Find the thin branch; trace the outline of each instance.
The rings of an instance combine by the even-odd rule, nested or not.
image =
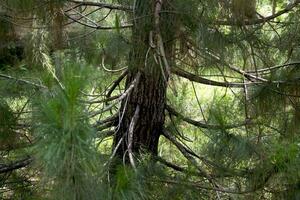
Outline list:
[[[114,4],[110,4],[102,2],[83,1],[71,0],[68,1],[75,3],[80,4],[80,6],[92,6],[104,8],[115,10],[117,10],[133,12],[133,8],[129,6],[126,6]]]
[[[129,126],[128,133],[128,148],[129,158],[130,162],[134,169],[136,169],[135,161],[134,161],[132,149],[133,143],[133,134],[136,122],[137,122],[139,115],[140,110],[140,106],[138,105],[137,105],[134,115],[132,118],[132,119]]]
[[[115,126],[115,121],[109,121],[107,122],[97,126],[96,129],[97,131],[101,131],[111,127]]]
[[[180,113],[175,110],[175,109],[168,105],[165,105],[166,110],[171,114],[178,117],[184,121],[188,123],[201,128],[212,129],[230,129],[237,128],[243,126],[252,124],[251,123],[251,121],[246,121],[242,123],[238,124],[230,125],[221,126],[221,125],[208,124],[205,122],[197,121],[184,116]]]
[[[242,75],[243,76],[248,79],[252,81],[250,82],[254,82],[251,80],[251,78],[255,80],[257,80],[263,82],[267,82],[269,81],[265,79],[258,76],[253,75],[246,72],[242,70],[237,67],[231,65],[227,63],[223,60],[217,55],[216,55],[212,52],[206,49],[205,51],[204,49],[204,53],[211,58],[215,60],[221,64],[225,65],[227,67],[231,70]]]
[[[120,95],[117,95],[107,98],[99,100],[92,100],[88,101],[90,100],[86,100],[80,101],[87,104],[93,104],[106,103],[114,100],[120,97]]]
[[[179,172],[193,174],[198,176],[202,176],[202,174],[198,172],[194,172],[179,166],[168,161],[159,156],[155,156],[154,159],[155,159],[161,163],[162,164],[174,170]]]
[[[38,88],[47,89],[47,87],[42,85],[37,84],[26,80],[13,77],[8,75],[2,74],[0,74],[0,78],[9,79],[9,80],[13,80],[20,83],[31,85]]]
[[[106,95],[107,98],[111,96],[112,93],[115,89],[120,83],[127,75],[128,74],[128,70],[124,71],[119,77],[119,78],[114,81],[112,85],[109,89]]]
[[[203,84],[213,86],[225,87],[242,88],[244,87],[244,83],[226,82],[220,82],[204,78],[188,72],[178,68],[172,68],[172,73],[176,74],[178,76],[188,79],[188,80]],[[248,83],[248,85],[252,85],[257,83]]]
[[[190,187],[194,187],[200,189],[215,191],[222,192],[222,193],[237,194],[245,194],[252,193],[258,190],[257,188],[256,188],[252,190],[239,191],[235,191],[230,189],[228,189],[217,187],[209,187],[192,182],[177,181],[173,180],[152,180],[153,182],[157,182],[173,184],[177,184],[186,186]]]
[[[96,122],[96,127],[98,125],[102,125],[108,122],[113,122],[111,121],[115,122],[116,122],[116,121],[118,118],[118,113],[117,113],[113,115],[111,115],[111,116],[107,118]]]
[[[119,27],[115,26],[107,26],[95,25],[91,25],[83,22],[77,19],[76,19],[65,13],[65,16],[75,22],[84,26],[94,29],[98,30],[102,29],[100,30],[105,30],[120,29],[131,28],[132,26],[131,24],[127,25],[117,26]]]
[[[101,65],[104,70],[108,72],[115,73],[120,72],[126,70],[127,72],[127,67],[125,67],[118,69],[114,70],[106,68],[105,64],[104,60],[105,62],[105,57],[103,54],[102,59]]]
[[[107,167],[109,165],[116,154],[118,149],[122,143],[122,142],[124,138],[122,137],[119,141],[115,148],[114,149],[111,155],[106,163],[104,163],[103,167]]]
[[[220,20],[214,23],[216,25],[223,25],[232,26],[249,25],[254,25],[258,24],[265,23],[268,21],[272,20],[286,13],[287,13],[297,6],[300,2],[300,0],[295,0],[294,3],[289,4],[287,7],[281,10],[274,14],[263,18],[250,20],[246,20],[242,22],[238,22],[235,20]]]
[[[121,96],[115,100],[115,102],[104,108],[100,110],[93,113],[91,113],[89,117],[93,117],[97,115],[105,112],[109,110],[116,105],[121,101],[127,97],[138,83],[140,78],[141,74],[142,73],[138,72],[134,80],[133,80],[131,84],[125,92],[121,94]]]
[[[196,167],[200,174],[207,178],[208,180],[212,180],[212,177],[200,167],[196,160],[192,157],[183,145],[178,142],[174,136],[167,131],[165,130],[163,130],[163,135],[170,141],[174,144],[187,160],[193,164]]]
[[[296,61],[294,62],[286,63],[282,64],[267,68],[259,69],[256,71],[247,71],[247,73],[263,73],[270,72],[270,71],[286,67],[289,67],[295,65],[299,65],[300,63],[300,61]]]
[[[186,172],[187,170],[182,167],[176,165],[172,163],[167,161],[161,157],[159,156],[157,156],[153,158],[157,159],[156,160],[168,167],[171,168],[176,171],[182,172]]]
[[[16,161],[10,164],[0,164],[0,174],[3,173],[11,172],[11,171],[22,168],[27,166],[31,163],[33,162],[33,158],[29,157],[26,158],[18,161]]]

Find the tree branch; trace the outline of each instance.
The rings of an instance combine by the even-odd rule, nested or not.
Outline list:
[[[98,131],[101,131],[111,127],[115,126],[115,121],[110,121],[105,123],[104,123],[96,127],[97,132]]]
[[[27,166],[31,163],[33,162],[33,158],[29,157],[26,158],[18,161],[16,161],[10,164],[0,164],[0,174],[3,173],[11,172],[11,171],[22,168]]]
[[[178,68],[172,68],[172,73],[176,74],[178,76],[188,79],[188,80],[203,84],[207,85],[216,86],[225,87],[242,88],[244,87],[245,83],[241,83],[227,82],[220,82],[207,79],[196,75],[183,70]],[[256,84],[254,83],[247,83],[248,85],[252,84]]]
[[[65,16],[75,22],[82,25],[93,29],[106,30],[118,29],[131,28],[132,26],[131,24],[127,25],[123,25],[118,27],[116,26],[107,26],[95,25],[91,25],[87,23],[85,23],[77,19],[76,19],[65,13]]]
[[[107,98],[109,98],[114,90],[127,75],[128,74],[128,70],[124,71],[119,77],[119,78],[114,81],[112,85],[109,89],[106,95]]]
[[[130,123],[128,131],[128,135],[126,136],[128,136],[127,141],[128,139],[128,148],[127,146],[128,150],[129,158],[130,162],[134,169],[136,169],[136,166],[134,161],[132,149],[133,143],[133,134],[135,125],[138,119],[140,110],[140,106],[138,105],[137,105],[134,115],[132,118],[131,122]]]
[[[175,110],[175,109],[168,105],[165,105],[166,110],[171,114],[180,118],[184,121],[195,126],[200,127],[198,128],[213,129],[230,129],[237,128],[243,126],[252,124],[251,123],[251,121],[246,121],[242,123],[233,125],[228,125],[224,126],[211,124],[208,124],[204,122],[194,120],[184,116],[180,113]]]
[[[272,70],[276,70],[281,68],[288,67],[295,65],[299,65],[300,63],[300,61],[293,61],[295,62],[286,63],[278,65],[271,67],[260,69],[255,70],[251,71],[247,71],[246,73],[261,73],[266,74],[267,72],[271,72]]]
[[[115,102],[100,110],[95,112],[91,113],[89,117],[93,117],[97,115],[105,112],[109,110],[114,106],[118,104],[118,102],[122,101],[123,99],[127,97],[138,83],[140,79],[141,74],[142,73],[138,72],[134,80],[133,80],[131,84],[123,94],[121,94],[121,96],[115,100]]]
[[[212,180],[212,177],[200,167],[196,160],[192,157],[183,145],[178,142],[174,136],[167,131],[165,130],[163,130],[163,135],[176,146],[178,150],[182,153],[184,157],[196,167],[200,174],[207,178],[208,180]]]
[[[85,1],[69,0],[69,2],[76,3],[76,4],[80,4],[82,6],[91,6],[105,8],[115,10],[119,10],[124,11],[133,12],[133,8],[130,6],[126,6],[114,4],[110,4],[102,2]]]
[[[0,74],[0,78],[3,78],[16,81],[17,82],[30,85],[35,87],[38,88],[47,89],[47,87],[42,85],[37,84],[26,80],[16,78],[8,75],[2,74]]]
[[[232,26],[249,25],[254,25],[258,24],[265,23],[268,21],[272,20],[286,13],[287,13],[297,6],[300,2],[300,0],[295,0],[295,2],[288,5],[287,6],[287,7],[281,10],[274,14],[263,18],[250,20],[246,20],[242,22],[238,22],[235,20],[220,20],[214,23],[216,25],[223,25]]]

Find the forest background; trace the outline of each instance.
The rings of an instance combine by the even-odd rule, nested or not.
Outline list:
[[[240,199],[300,199],[300,143],[299,139],[300,113],[300,67],[300,0],[108,0],[104,1],[82,0],[0,0],[0,199],[73,199]]]

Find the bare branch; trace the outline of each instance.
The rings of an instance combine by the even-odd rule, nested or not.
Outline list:
[[[97,131],[101,131],[111,127],[115,126],[115,122],[114,121],[110,121],[108,122],[107,122],[96,127]]]
[[[103,54],[102,59],[101,65],[103,69],[107,72],[113,73],[117,73],[125,70],[127,71],[127,67],[125,67],[118,69],[114,70],[106,68],[105,63],[105,57]]]
[[[202,176],[202,174],[197,172],[196,173],[189,171],[189,170],[174,164],[166,160],[159,156],[157,156],[153,158],[155,158],[155,159],[164,165],[176,171],[186,173],[191,173],[197,175]]]
[[[122,142],[124,138],[122,137],[117,144],[108,160],[105,164],[104,162],[103,168],[104,167],[110,166],[109,165],[113,159],[116,154],[118,149],[122,143]]]
[[[287,7],[281,10],[274,14],[267,17],[261,18],[260,19],[246,20],[242,22],[238,22],[235,20],[221,20],[214,23],[216,25],[221,25],[234,26],[239,25],[237,26],[244,25],[253,25],[265,23],[268,21],[272,20],[284,14],[289,12],[294,8],[300,3],[300,0],[295,0],[294,3],[287,5]]]
[[[97,121],[95,126],[99,126],[109,122],[116,122],[116,121],[118,118],[118,114],[119,113],[115,114],[103,120]]]
[[[132,118],[132,119],[129,126],[128,135],[128,139],[127,137],[128,143],[128,148],[127,146],[128,150],[129,158],[130,162],[134,169],[136,169],[136,166],[134,161],[132,149],[133,141],[133,134],[135,125],[138,119],[140,110],[140,106],[138,105],[137,105],[134,115]]]
[[[16,161],[10,164],[0,164],[0,174],[3,173],[11,172],[11,171],[22,168],[27,166],[31,163],[33,162],[33,158],[29,157],[26,158],[18,161]]]
[[[172,68],[172,73],[176,74],[178,76],[188,79],[188,80],[203,84],[208,85],[214,86],[227,87],[239,88],[243,88],[245,83],[226,82],[220,82],[212,80],[207,79],[196,75],[183,70],[178,68]],[[246,83],[249,84],[256,84],[254,83]]]
[[[127,97],[138,83],[140,78],[141,74],[142,73],[138,72],[135,78],[132,82],[131,84],[128,88],[120,97],[115,100],[115,102],[104,108],[98,111],[91,113],[89,117],[93,117],[97,115],[105,112],[109,110],[116,105],[121,101]]]
[[[106,95],[106,97],[110,97],[112,93],[114,90],[127,75],[128,74],[128,70],[124,71],[119,77],[119,78],[114,81],[112,85],[108,91]]]
[[[272,70],[281,69],[279,68],[289,67],[295,65],[299,65],[300,63],[300,61],[293,61],[295,62],[286,63],[278,65],[271,67],[260,69],[253,71],[247,71],[247,73],[264,73],[264,74],[268,72],[271,72]]]
[[[131,28],[132,26],[131,24],[127,25],[123,25],[118,27],[114,26],[107,26],[95,25],[91,25],[83,22],[77,19],[76,19],[65,13],[65,16],[75,22],[84,26],[94,29],[105,30],[120,29]]]
[[[105,8],[115,10],[119,10],[124,11],[133,12],[133,8],[129,6],[126,6],[114,4],[110,4],[102,2],[85,1],[69,0],[69,2],[76,3],[76,4],[80,4],[82,6],[91,6]]]
[[[180,113],[175,110],[175,109],[168,105],[165,106],[165,107],[169,113],[176,116],[180,118],[184,121],[188,123],[201,128],[212,129],[230,129],[237,128],[243,126],[252,124],[251,123],[251,121],[246,121],[242,123],[233,125],[228,125],[224,126],[211,124],[208,124],[204,122],[194,120],[184,116]]]
[[[42,85],[37,84],[26,80],[13,77],[8,75],[2,74],[0,74],[0,78],[3,78],[16,81],[17,83],[21,83],[31,85],[37,88],[47,89],[47,87]]]
[[[210,187],[203,185],[198,184],[200,183],[188,182],[181,181],[169,180],[151,180],[154,182],[159,182],[171,184],[178,184],[190,187],[194,187],[199,189],[215,191],[223,193],[236,194],[243,194],[252,193],[258,190],[258,188],[257,188],[250,190],[240,191],[236,191],[231,189],[227,189],[218,187]]]
[[[163,135],[170,141],[174,144],[187,160],[193,164],[196,167],[200,174],[207,178],[209,180],[211,180],[212,179],[210,175],[202,169],[194,158],[195,157],[192,157],[183,145],[178,142],[174,136],[165,130],[163,130]]]
[[[99,100],[92,100],[88,101],[90,100],[86,100],[80,101],[87,104],[91,104],[106,103],[112,101],[120,97],[120,95],[116,95],[108,98],[106,98]]]

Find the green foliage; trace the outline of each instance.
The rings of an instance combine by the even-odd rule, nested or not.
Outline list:
[[[16,118],[13,113],[13,112],[6,102],[2,99],[1,98],[0,105],[0,150],[7,150],[13,146],[15,142],[16,138],[16,134],[14,130],[16,126],[17,120],[16,122]]]
[[[97,183],[95,175],[98,172],[95,148],[92,146],[94,131],[90,125],[86,115],[85,109],[80,103],[81,92],[86,87],[87,79],[87,74],[83,66],[73,65],[64,66],[61,82],[65,88],[55,87],[37,100],[37,104],[35,108],[35,133],[38,139],[38,142],[35,148],[38,163],[42,165],[46,180],[44,180],[52,189],[54,199],[64,196],[65,199],[96,199]]]
[[[136,10],[132,12],[83,5],[66,0],[7,0],[0,3],[0,80],[0,170],[5,166],[12,166],[19,157],[30,156],[35,161],[29,165],[0,174],[0,199],[93,199],[129,199],[162,199],[299,199],[300,189],[300,153],[299,149],[300,117],[299,64],[267,69],[281,63],[286,63],[299,60],[300,51],[299,44],[299,7],[274,19],[251,25],[233,23],[236,17],[246,11],[233,8],[229,1],[212,1],[184,0],[163,1],[159,20],[160,27],[155,27],[154,12],[157,1],[133,0],[110,0],[93,2],[131,6]],[[159,140],[158,156],[171,163],[158,162],[153,156],[135,153],[136,169],[126,162],[128,152],[117,162],[111,135],[107,137],[103,133],[116,134],[120,129],[120,122],[125,119],[129,126],[132,109],[127,109],[138,100],[143,112],[149,104],[139,97],[107,100],[106,93],[120,74],[105,73],[101,68],[102,61],[108,70],[124,67],[140,69],[142,82],[155,73],[160,78],[163,55],[157,44],[156,28],[160,29],[167,60],[171,68],[176,67],[186,70],[205,80],[208,85],[214,83],[208,81],[248,83],[247,87],[218,89],[201,84],[193,85],[187,80],[170,74],[168,86],[167,103],[184,116],[210,128],[200,128],[185,121],[181,117],[171,116],[164,110],[158,111],[165,114],[165,123],[160,125],[176,137],[177,146],[165,137]],[[279,0],[273,8],[270,0],[258,1],[257,12],[263,16],[271,15],[271,9],[277,12],[286,7],[286,1]],[[116,113],[119,124],[112,120],[113,126],[99,132],[95,127]],[[113,91],[112,96],[122,94],[124,87],[130,85],[133,73]],[[95,22],[101,27],[112,26],[113,30],[92,30],[82,24]],[[126,95],[143,94],[149,88],[142,88],[141,91],[133,90]],[[112,110],[96,115],[92,115],[110,106]],[[123,24],[132,24],[133,28],[123,29]],[[23,51],[25,45],[25,60],[18,50]],[[166,97],[157,90],[153,95]],[[67,15],[83,23],[73,22]],[[245,4],[246,0],[232,3]],[[144,66],[149,63],[149,69],[144,70]],[[148,123],[157,123],[155,118]],[[257,16],[256,23],[263,17]],[[179,151],[178,144],[182,145]]]

